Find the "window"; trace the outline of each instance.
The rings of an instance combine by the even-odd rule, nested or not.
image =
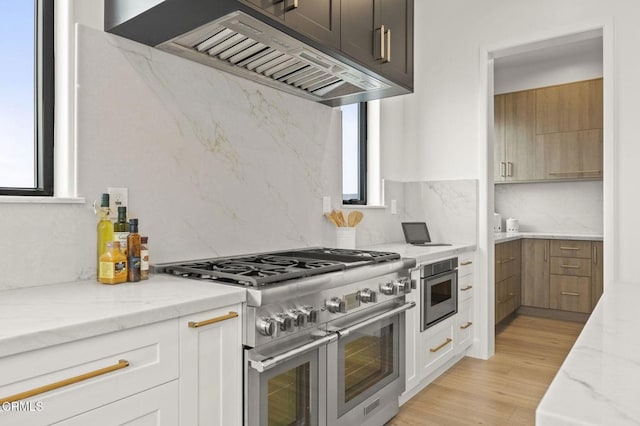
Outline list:
[[[53,137],[54,75],[53,28],[53,0],[16,1],[8,0],[0,0],[2,11],[0,18],[0,49],[3,53],[3,65],[0,69],[0,153],[0,195],[33,195],[48,196],[53,195]]]
[[[363,101],[362,103],[347,105],[341,107],[343,115],[342,126],[343,155],[342,157],[343,177],[343,204],[350,204],[367,205],[367,104]]]

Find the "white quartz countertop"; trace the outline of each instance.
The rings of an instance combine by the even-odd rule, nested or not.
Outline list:
[[[476,244],[455,244],[448,246],[436,246],[426,247],[416,246],[405,243],[389,243],[362,247],[358,247],[366,250],[385,251],[398,253],[404,258],[415,258],[418,264],[440,259],[449,256],[453,256],[462,253],[475,250]]]
[[[640,315],[638,315],[638,302],[640,298],[640,283],[633,284],[611,283],[602,297],[538,407],[536,414],[536,424],[545,426],[552,425],[640,425]]]
[[[114,285],[106,285],[91,281],[83,281],[53,285],[6,290],[0,291],[0,357],[89,337],[243,302],[246,300],[246,290],[242,288],[169,276],[151,274],[150,280]]]
[[[517,233],[494,233],[494,242],[497,243],[505,242],[520,239],[553,239],[580,240],[603,241],[603,235],[591,234],[579,234],[557,233],[524,232],[519,232]]]

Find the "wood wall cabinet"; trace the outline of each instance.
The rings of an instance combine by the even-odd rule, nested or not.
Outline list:
[[[591,313],[602,293],[603,282],[602,267],[602,242],[581,240],[552,240],[524,239],[522,249],[522,306],[583,313]]]
[[[602,178],[603,148],[602,79],[585,81],[498,95],[494,96],[495,158],[494,181],[498,183],[513,182],[574,180]]]
[[[517,310],[520,305],[521,293],[521,239],[512,241],[501,243],[495,245],[495,323],[498,323]]]
[[[414,0],[350,0],[342,2],[341,23],[341,51],[372,69],[387,77],[408,87],[413,87],[413,8]]]

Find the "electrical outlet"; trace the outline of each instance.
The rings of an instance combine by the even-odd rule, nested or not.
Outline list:
[[[323,199],[323,214],[326,213],[330,213],[331,211],[331,197],[329,196],[324,196]]]
[[[110,219],[117,219],[117,207],[128,207],[128,188],[124,188],[120,187],[118,188],[112,187],[108,187],[107,191],[110,197]]]
[[[396,215],[397,213],[397,200],[391,200],[391,213],[392,215]]]

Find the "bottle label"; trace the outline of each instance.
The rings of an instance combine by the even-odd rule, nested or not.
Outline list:
[[[112,262],[100,262],[99,267],[99,278],[102,279],[113,279],[115,276],[115,264]]]
[[[140,252],[141,257],[140,258],[141,262],[140,263],[140,267],[141,271],[148,271],[149,269],[149,251],[143,248]]]
[[[141,258],[139,257],[129,257],[128,260],[130,269],[133,270],[140,270],[141,266]]]
[[[129,234],[129,232],[114,232],[114,240],[119,241],[120,243],[120,248],[122,253],[126,256],[128,253],[127,246],[128,248],[127,242],[127,238]]]
[[[121,262],[117,262],[113,263],[114,267],[114,278],[118,281],[123,280],[121,281],[126,281],[127,275],[128,274],[127,267],[127,262],[125,261],[119,261]]]

